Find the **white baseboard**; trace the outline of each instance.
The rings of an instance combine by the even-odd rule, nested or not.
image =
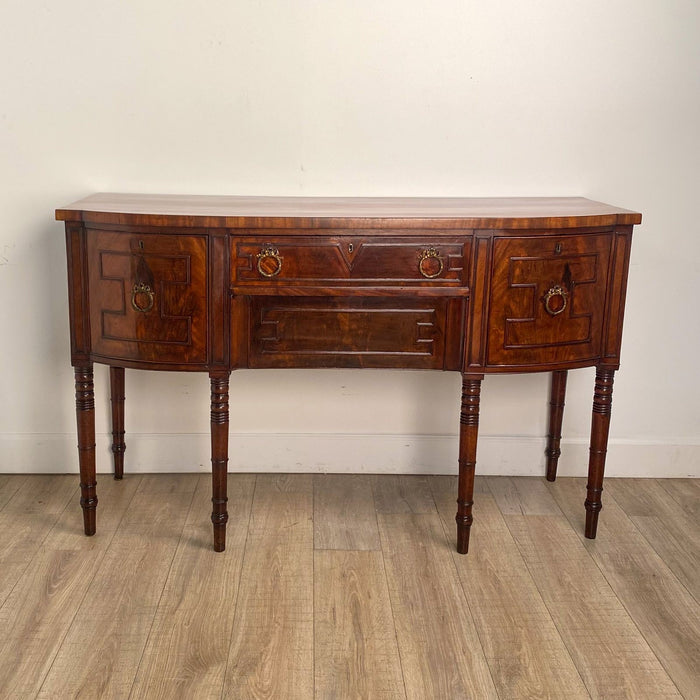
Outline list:
[[[371,473],[448,474],[457,472],[458,439],[454,435],[260,434],[231,434],[229,471],[254,472]],[[610,439],[605,475],[625,477],[700,477],[700,444],[696,441],[640,441]],[[209,434],[133,434],[127,436],[126,472],[208,472],[210,468],[209,455]],[[0,473],[64,473],[77,472],[76,436],[67,434],[0,434]],[[537,437],[505,437],[484,435],[479,438],[477,473],[487,475],[543,475],[545,439]],[[583,438],[562,441],[559,476],[584,476],[587,470],[588,442]],[[97,471],[103,474],[111,471],[110,434],[97,435]]]

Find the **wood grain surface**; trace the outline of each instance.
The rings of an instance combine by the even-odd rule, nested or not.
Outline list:
[[[6,474],[0,474],[0,513],[5,506],[22,487],[29,477]]]
[[[404,513],[435,513],[435,505],[431,490],[431,477],[416,475],[383,475],[372,477],[373,494],[376,512],[381,514]],[[453,485],[453,494],[456,493],[456,481]]]
[[[497,695],[472,616],[455,569],[451,551],[437,513],[429,514],[400,514],[378,515],[388,583],[407,694],[407,698],[497,698]]]
[[[0,512],[0,606],[5,601],[17,582],[31,562],[45,537],[51,530],[71,500],[77,500],[78,489],[74,477],[67,475],[44,476],[32,475],[17,477],[19,485]],[[6,489],[8,493],[12,491],[11,482],[7,482]],[[82,532],[82,527],[78,527],[78,533]]]
[[[380,546],[376,515],[373,501],[370,477],[354,475],[335,474],[331,475],[314,475],[314,550],[379,550]]]
[[[236,474],[229,478],[229,535],[225,552],[220,555],[209,548],[211,523],[206,514],[211,498],[210,478],[203,475],[199,478],[196,493],[177,549],[140,664],[131,697],[148,699],[186,697],[201,699],[220,697],[227,661],[252,501],[255,479],[252,475]]]
[[[161,195],[98,193],[56,210],[57,220],[118,224],[125,225],[196,226],[242,228],[307,228],[324,227],[343,228],[372,227],[372,221],[379,221],[384,228],[391,221],[402,228],[519,228],[562,226],[600,226],[641,223],[641,217],[638,213],[579,197],[494,197],[490,198],[400,197],[273,197]]]
[[[478,503],[479,536],[472,544],[468,558],[453,554],[453,559],[458,572],[499,697],[504,698],[589,698],[589,694],[539,591],[494,499],[481,493]],[[435,487],[435,499],[441,515],[446,536],[452,536],[454,503],[453,490]],[[513,487],[526,482],[522,479],[508,480]],[[541,502],[539,495],[533,501]]]
[[[144,477],[121,522],[120,526],[90,583],[90,594],[85,597],[73,620],[39,694],[39,698],[72,697],[128,697],[145,647],[193,497],[198,475],[152,475]]]
[[[385,700],[402,699],[406,697],[393,617],[381,551],[337,551],[315,551],[314,563],[315,697],[341,700],[358,697]]]
[[[680,696],[677,688],[622,603],[565,518],[560,516],[535,516],[505,515],[510,531],[561,636],[588,690],[592,697],[659,698]],[[577,500],[581,503],[580,487]]]
[[[700,531],[697,526],[697,518],[684,511],[679,511],[677,502],[658,480],[648,479],[610,479],[606,484],[606,490],[627,515],[654,550],[696,600],[700,602]]]
[[[700,666],[697,662],[700,657],[700,612],[697,602],[647,541],[642,533],[612,497],[606,505],[605,527],[595,541],[585,540],[584,545],[590,556],[605,577],[615,595],[619,599],[665,669],[673,678],[677,687],[686,698],[700,696]],[[570,523],[577,521],[577,490],[579,496],[583,480],[570,479],[552,485],[552,491]]]
[[[291,700],[313,697],[314,676],[313,665],[313,489],[311,475],[286,476],[261,475],[257,477],[229,653],[223,698],[285,699]]]
[[[694,594],[700,489],[696,480],[610,480],[605,493],[605,512],[596,541],[584,539],[580,529],[585,480],[561,478],[551,485],[542,478],[475,478],[475,536],[468,557],[457,555],[453,544],[455,476],[345,476],[337,480],[301,475],[230,475],[229,534],[226,552],[211,552],[208,475],[136,476],[127,473],[123,481],[102,480],[105,499],[96,536],[84,538],[73,476],[6,476],[0,486],[9,495],[0,511],[0,578],[8,590],[0,606],[0,697],[13,698],[300,698],[306,699],[388,698],[698,698],[699,604]],[[379,531],[379,549],[318,549],[332,540],[352,547],[350,511],[363,515],[362,531]],[[317,518],[322,534],[313,545]]]
[[[64,509],[37,549],[8,598],[0,609],[0,630],[4,631],[0,639],[0,697],[13,698],[36,697],[42,686],[48,689],[52,684],[45,682],[78,611],[84,603],[86,595],[141,480],[138,476],[122,487],[111,481],[105,484],[104,492],[112,498],[102,514],[100,534],[86,539],[81,530],[82,516],[79,509],[68,507]],[[39,513],[31,509],[25,517],[28,529]],[[39,477],[36,482],[56,486],[56,477]],[[37,504],[51,508],[49,498],[46,502]],[[52,688],[50,695],[57,698]]]

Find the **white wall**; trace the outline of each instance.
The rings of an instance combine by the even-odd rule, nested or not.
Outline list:
[[[581,195],[644,212],[633,246],[622,368],[617,378],[608,474],[677,475],[700,474],[700,385],[695,367],[700,338],[697,288],[700,252],[697,208],[700,162],[700,4],[693,0],[536,0],[379,0],[211,0],[204,2],[166,0],[3,0],[0,10],[0,353],[0,471],[72,471],[76,469],[72,375],[69,363],[63,226],[53,221],[53,209],[94,191],[318,195]],[[458,374],[365,371],[240,371],[232,376],[231,452],[233,469],[455,471],[459,380]],[[130,372],[127,379],[128,470],[208,469],[208,377]],[[547,376],[487,377],[482,391],[480,473],[542,473],[547,393]],[[584,473],[593,374],[585,369],[570,374],[562,473]],[[99,469],[109,468],[106,368],[97,366]]]

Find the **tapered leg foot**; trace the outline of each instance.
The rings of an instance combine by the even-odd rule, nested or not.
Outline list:
[[[86,536],[92,536],[96,534],[96,512],[97,498],[93,500],[94,505],[90,505],[90,501],[84,501],[81,497],[81,505],[83,508],[83,514],[84,532]]]
[[[470,530],[473,520],[472,513],[474,481],[479,417],[480,395],[482,375],[476,377],[464,375],[463,380],[460,419],[459,463],[458,510],[456,515],[457,529],[457,551],[461,554],[468,554]]]
[[[212,515],[213,529],[213,545],[214,551],[219,552],[225,551],[226,539],[226,522],[214,522],[214,519]]]
[[[596,536],[599,513],[602,509],[602,501],[603,481],[612,404],[612,398],[614,375],[614,370],[597,368],[596,373],[592,415],[587,492],[587,496],[584,505],[586,510],[585,537],[593,540]]]
[[[589,506],[586,504],[586,509],[585,528],[584,533],[586,538],[591,539],[595,539],[597,532],[598,517],[601,507],[597,510],[589,510]]]
[[[119,481],[123,478],[125,443],[124,439],[125,431],[124,406],[125,396],[125,370],[121,367],[110,367],[110,380],[112,419],[112,434],[113,438],[111,447],[114,459],[114,478]]]
[[[76,409],[81,496],[80,503],[83,511],[84,531],[87,536],[95,535],[96,530],[96,510],[98,502],[96,491],[95,451],[95,418],[93,372],[92,364],[74,368]]]
[[[470,530],[472,522],[472,516],[460,516],[459,514],[455,517],[457,524],[457,552],[461,554],[467,554],[469,549]],[[462,504],[458,503],[461,509]],[[469,504],[469,508],[471,509],[471,504]]]
[[[552,482],[556,479],[558,460],[561,453],[560,446],[567,377],[567,370],[553,371],[552,376],[550,398],[549,426],[547,446],[545,453],[547,458],[546,479]]]
[[[214,551],[221,552],[225,550],[226,524],[228,520],[227,505],[227,473],[228,451],[229,409],[228,389],[229,385],[229,373],[223,374],[210,374],[211,388],[211,445],[212,477],[212,500],[213,508],[211,518],[213,525]]]

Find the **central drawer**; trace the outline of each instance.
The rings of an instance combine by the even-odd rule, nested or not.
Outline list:
[[[451,322],[458,328],[450,328],[450,304],[461,304],[460,300],[395,298],[391,300],[359,297],[346,298],[257,296],[249,298],[250,312],[248,367],[400,367],[422,369],[443,369],[445,364],[446,336],[459,328],[459,323]]]
[[[306,285],[413,285],[439,287],[458,287],[465,284],[466,255],[468,238],[455,236],[437,236],[432,232],[424,237],[341,235],[324,235],[322,239],[318,237],[290,235],[281,236],[272,232],[270,236],[231,237],[231,282],[233,286]]]

